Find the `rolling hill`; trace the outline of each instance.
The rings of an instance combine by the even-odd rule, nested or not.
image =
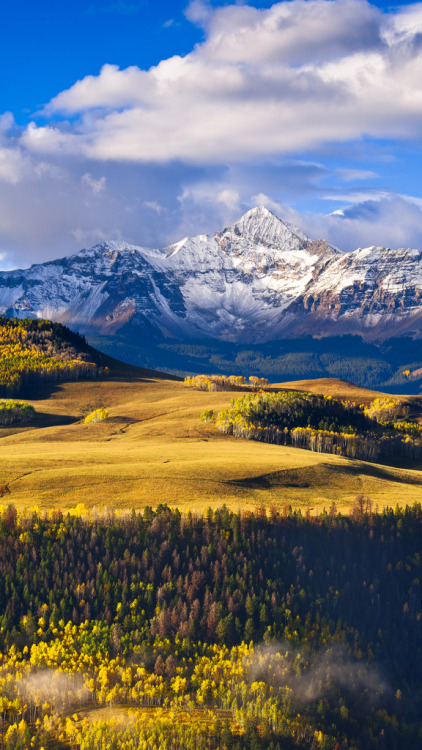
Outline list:
[[[252,509],[261,504],[281,507],[288,504],[315,512],[334,503],[343,510],[349,509],[357,493],[366,493],[380,507],[422,500],[422,476],[417,465],[397,467],[379,465],[287,447],[251,442],[221,435],[214,426],[201,423],[200,414],[206,408],[220,409],[228,405],[231,394],[226,392],[209,393],[189,389],[176,378],[126,365],[98,355],[102,364],[108,363],[110,373],[93,380],[39,384],[26,389],[26,400],[36,408],[37,416],[31,425],[0,429],[2,464],[2,502],[21,506],[60,507],[64,509],[83,503],[88,507],[138,508],[163,502],[186,509],[199,510],[226,503],[232,508]],[[318,391],[328,390],[334,395],[371,399],[374,395],[340,381],[316,381],[305,386]],[[89,425],[83,423],[84,415],[100,407],[106,407],[111,415],[108,421]],[[288,388],[303,388],[304,383],[289,383]]]

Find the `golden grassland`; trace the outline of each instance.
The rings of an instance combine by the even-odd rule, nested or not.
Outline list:
[[[272,388],[276,389],[280,388],[309,392],[316,392],[326,396],[332,395],[344,399],[352,399],[364,403],[387,394],[357,386],[352,383],[336,378],[322,378],[317,380],[299,380],[272,384]]]
[[[0,503],[12,502],[18,507],[37,505],[40,509],[58,507],[65,510],[83,502],[86,507],[129,509],[164,503],[197,512],[225,503],[232,509],[254,509],[258,505],[281,507],[286,504],[318,512],[335,502],[339,510],[348,511],[359,492],[370,496],[374,504],[380,506],[422,502],[422,467],[411,465],[396,467],[378,465],[294,448],[260,443],[226,436],[219,433],[213,424],[201,424],[200,413],[207,408],[218,410],[226,406],[234,394],[227,392],[206,392],[188,388],[181,382],[134,368],[122,368],[103,381],[70,382],[53,386],[41,385],[24,399],[35,407],[38,416],[30,426],[0,429],[0,454],[1,458]],[[337,380],[318,380],[276,385],[357,399],[360,403],[380,395]],[[111,415],[107,422],[84,424],[84,417],[98,407],[106,407]],[[421,409],[417,397],[413,402],[415,411]]]

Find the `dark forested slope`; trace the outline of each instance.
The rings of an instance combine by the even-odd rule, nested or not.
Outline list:
[[[317,518],[303,517],[300,513],[234,514],[223,508],[198,518],[162,507],[119,519],[112,516],[88,520],[55,512],[49,519],[35,514],[19,520],[13,507],[4,512],[0,525],[0,647],[4,655],[0,679],[9,699],[2,704],[5,728],[22,719],[40,746],[41,732],[30,724],[37,716],[50,715],[55,706],[43,710],[22,688],[19,675],[47,669],[78,676],[61,696],[67,711],[82,709],[88,699],[94,707],[128,705],[162,711],[150,725],[82,724],[78,715],[61,733],[74,732],[73,748],[135,748],[135,725],[149,747],[194,748],[199,741],[206,748],[356,748],[380,750],[421,747],[420,724],[422,677],[422,608],[420,587],[422,532],[422,507],[372,513],[366,498],[359,497],[352,517],[338,516],[335,509]],[[188,710],[190,715],[176,728],[166,712]],[[58,731],[59,715],[46,721],[51,732]],[[201,725],[205,707],[213,718]],[[83,679],[83,696],[75,688]]]

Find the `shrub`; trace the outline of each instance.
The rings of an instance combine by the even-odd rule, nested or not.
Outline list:
[[[214,411],[211,409],[207,409],[202,412],[201,417],[201,421],[207,423],[207,422],[214,423],[215,421]]]
[[[109,417],[109,413],[106,408],[100,407],[89,414],[85,417],[84,422],[86,424],[106,421]]]

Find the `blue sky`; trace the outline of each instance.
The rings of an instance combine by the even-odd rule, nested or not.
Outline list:
[[[188,234],[217,231],[260,202],[315,237],[323,236],[345,250],[367,245],[422,246],[422,3],[388,5],[360,0],[294,0],[287,2],[151,2],[147,0],[46,0],[41,3],[8,3],[2,11],[0,105],[0,267],[11,268],[65,255],[105,239],[122,239],[142,245],[163,246]]]

